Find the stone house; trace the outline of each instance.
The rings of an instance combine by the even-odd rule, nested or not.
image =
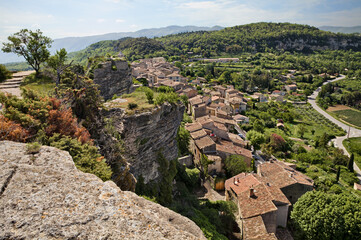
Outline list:
[[[225,186],[226,190],[226,199],[236,203],[239,211],[238,214],[242,224],[242,234],[245,240],[246,239],[257,237],[252,235],[248,228],[252,227],[250,223],[258,222],[259,226],[264,226],[261,235],[266,236],[270,234],[275,234],[277,226],[286,227],[288,212],[288,208],[291,204],[290,203],[280,190],[264,183],[258,178],[256,174],[250,174],[242,173],[226,180]],[[265,240],[269,238],[261,238]]]
[[[227,89],[227,88],[224,87],[220,85],[215,85],[217,86],[214,86],[215,91],[218,91],[221,95],[221,97],[225,98],[225,93]]]
[[[252,156],[252,152],[249,150],[239,146],[234,145],[231,141],[227,141],[221,140],[216,143],[216,145],[217,155],[220,156],[224,161],[228,156],[235,155],[239,155],[243,157],[244,159],[244,161],[247,165],[249,167],[251,166]]]
[[[285,89],[288,91],[286,92],[295,91],[297,90],[297,85],[296,84],[293,84],[289,85],[285,85]]]
[[[207,155],[214,155],[217,153],[216,150],[216,145],[214,141],[207,135],[207,136],[194,140],[194,145],[192,149],[193,150],[194,160],[195,164],[199,166],[201,165],[200,163],[201,157],[202,159],[202,154]]]
[[[187,89],[182,89],[184,90],[180,93],[186,95],[188,98],[189,99],[194,97],[198,95],[198,91],[192,88],[185,88]]]
[[[268,182],[279,188],[291,203],[293,204],[304,194],[309,191],[313,191],[313,180],[301,173],[297,171],[286,163],[279,161],[271,161],[266,163],[258,165],[257,170],[257,174]]]
[[[214,174],[218,174],[222,172],[223,172],[223,165],[222,160],[219,156],[215,155],[208,155],[210,154],[206,155],[209,161],[213,162],[212,163],[208,165],[208,174],[212,175]]]
[[[249,123],[249,118],[246,116],[239,114],[233,116],[233,120],[236,121],[237,124],[245,124]]]

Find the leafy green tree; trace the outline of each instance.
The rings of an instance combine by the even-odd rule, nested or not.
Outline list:
[[[182,156],[189,154],[189,149],[190,135],[188,131],[181,125],[178,130],[177,137],[176,137],[178,145],[179,154]]]
[[[61,73],[62,75],[63,71],[70,67],[73,61],[72,60],[69,64],[65,64],[65,63],[67,59],[67,50],[66,52],[65,48],[63,48],[58,51],[57,51],[55,55],[48,58],[50,59],[47,60],[47,64],[53,69],[57,72],[57,76],[56,85],[58,87],[60,83],[61,77]]]
[[[265,138],[264,134],[261,133],[254,130],[249,130],[251,131],[248,131],[246,136],[247,138],[251,143],[254,147],[256,149],[260,149],[260,145],[265,142]]]
[[[247,165],[244,160],[244,157],[239,155],[231,155],[227,157],[224,162],[224,166],[229,176],[230,177],[234,176],[242,172],[245,172],[249,170],[248,166]]]
[[[2,51],[8,53],[15,53],[19,56],[23,56],[28,63],[36,72],[37,75],[40,69],[40,65],[46,61],[49,57],[51,52],[47,49],[51,47],[52,40],[44,35],[39,29],[33,32],[33,31],[27,29],[23,29],[18,32],[8,37],[9,43],[3,43]]]
[[[307,128],[304,126],[306,125],[300,124],[297,126],[297,131],[296,129],[297,135],[299,135],[302,139],[304,135],[307,131]]]
[[[295,239],[303,239],[310,240],[317,239],[324,240],[328,239],[343,240],[359,239],[361,230],[361,199],[356,197],[351,194],[347,195],[341,195],[329,194],[318,191],[312,191],[303,195],[296,203],[291,214],[291,218],[294,223],[298,233]]]
[[[0,82],[2,82],[6,80],[7,79],[11,78],[12,74],[11,73],[4,65],[0,64]]]
[[[257,119],[253,122],[253,130],[254,130],[258,132],[263,133],[264,131],[264,125],[261,120]]]

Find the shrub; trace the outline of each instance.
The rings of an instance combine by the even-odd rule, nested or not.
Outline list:
[[[128,109],[132,110],[133,109],[137,108],[139,106],[135,103],[129,103],[128,105]]]
[[[98,153],[98,149],[94,146],[87,144],[83,144],[78,141],[67,136],[62,137],[60,134],[55,134],[49,138],[49,145],[58,148],[58,149],[68,151],[73,158],[73,160],[78,169],[84,172],[88,173],[92,173],[100,178],[104,181],[110,180],[111,178],[112,172],[110,168],[106,163],[104,158]]]
[[[25,142],[30,136],[29,132],[22,127],[21,126],[21,125],[14,122],[8,119],[1,115],[0,116],[0,140],[7,140],[21,142]]]
[[[10,79],[12,77],[12,73],[9,71],[7,69],[4,65],[0,64],[0,82],[2,82],[6,80],[6,79]]]

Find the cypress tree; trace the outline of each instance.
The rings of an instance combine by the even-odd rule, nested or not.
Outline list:
[[[347,166],[350,172],[353,172],[354,170],[353,166],[354,162],[354,155],[352,152],[348,162],[348,166]]]
[[[336,179],[337,183],[339,181],[340,173],[340,167],[339,165],[337,171]]]

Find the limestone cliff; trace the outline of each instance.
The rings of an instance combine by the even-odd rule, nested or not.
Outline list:
[[[100,63],[98,65],[94,70],[94,83],[98,84],[101,96],[103,96],[105,100],[111,99],[114,94],[121,95],[126,93],[130,93],[132,90],[132,82],[131,69],[126,61],[117,60],[111,60],[106,62]]]
[[[41,147],[39,152],[35,154],[27,154],[26,144],[3,141],[0,146],[0,239],[183,239],[205,239],[200,229],[190,220],[168,209],[139,197],[131,192],[122,191],[111,181],[103,182],[94,175],[84,173],[76,169],[69,153],[50,147]]]
[[[179,105],[164,103],[164,104],[148,111],[131,115],[127,115],[121,108],[111,108],[101,114],[111,119],[116,131],[117,131],[121,134],[124,145],[124,151],[123,155],[129,164],[131,173],[137,178],[141,175],[144,177],[145,184],[159,176],[158,168],[157,155],[158,151],[161,151],[167,160],[172,160],[177,158],[178,154],[178,149],[176,139],[177,130],[183,117],[184,107],[183,105]]]

